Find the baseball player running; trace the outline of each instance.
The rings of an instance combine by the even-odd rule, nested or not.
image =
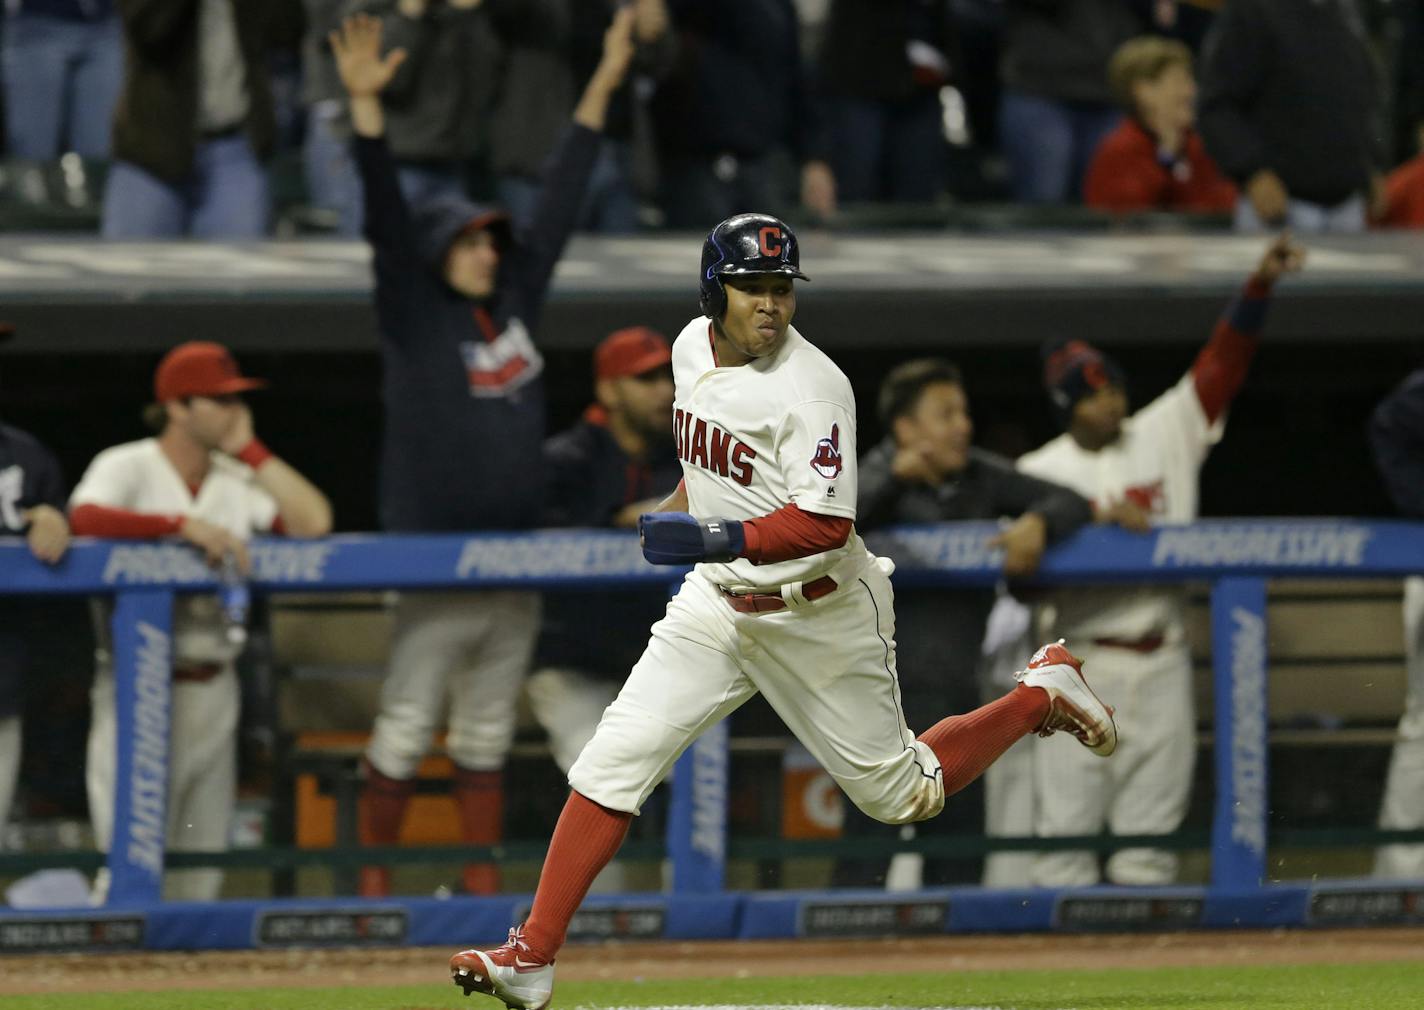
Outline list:
[[[1067,731],[1098,755],[1112,754],[1118,739],[1111,712],[1088,688],[1078,663],[1061,644],[1043,647],[1019,675],[1020,686],[988,706],[938,722],[917,740],[907,728],[895,671],[892,564],[869,553],[854,529],[856,501],[856,411],[850,384],[831,359],[790,326],[797,305],[792,279],[802,279],[797,238],[782,221],[749,213],[719,223],[704,242],[700,281],[702,317],[688,323],[674,343],[674,434],[685,480],[658,511],[639,518],[644,555],[654,564],[695,565],[569,775],[572,791],[553,834],[530,915],[497,949],[462,951],[451,958],[453,981],[465,991],[492,994],[514,1009],[540,1010],[551,1001],[555,959],[570,921],[595,875],[614,856],[645,799],[691,741],[760,691],[862,811],[886,823],[909,823],[937,815],[949,795],[969,783],[1016,740],[1032,732]]]

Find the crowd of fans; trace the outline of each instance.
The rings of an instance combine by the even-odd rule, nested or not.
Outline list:
[[[1283,225],[1315,231],[1424,224],[1419,162],[1424,105],[1424,2],[1408,0],[720,0],[249,0],[13,0],[2,22],[5,154],[29,163],[71,153],[107,164],[101,228],[106,237],[256,238],[277,228],[272,166],[299,166],[301,227],[359,235],[363,200],[350,148],[351,125],[327,36],[346,14],[367,13],[382,20],[387,46],[407,55],[387,94],[390,146],[407,200],[459,194],[501,203],[517,228],[529,222],[565,121],[598,61],[602,35],[620,5],[633,10],[635,59],[611,106],[578,227],[612,234],[659,226],[701,229],[731,213],[756,207],[803,221],[834,222],[859,205],[991,199],[1034,205],[1078,204],[1113,212],[1158,210],[1231,214],[1240,230]]]

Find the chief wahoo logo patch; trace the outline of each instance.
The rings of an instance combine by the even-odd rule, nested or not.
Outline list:
[[[838,424],[833,424],[830,436],[819,439],[810,464],[822,478],[832,480],[840,475],[843,467],[841,454],[839,448],[839,435]]]

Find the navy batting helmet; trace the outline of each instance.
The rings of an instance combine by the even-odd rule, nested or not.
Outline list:
[[[750,213],[733,216],[718,224],[706,238],[702,254],[700,280],[700,305],[704,314],[715,319],[721,318],[727,307],[724,278],[728,276],[759,274],[776,274],[809,281],[799,268],[799,244],[793,231],[782,221],[769,215]]]

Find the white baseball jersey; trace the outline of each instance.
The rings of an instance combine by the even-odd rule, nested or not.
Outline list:
[[[683,468],[690,511],[694,516],[745,520],[765,515],[790,503],[810,513],[855,519],[857,492],[855,404],[849,381],[831,359],[791,327],[776,353],[737,367],[717,367],[710,322],[703,316],[687,324],[674,343],[672,357],[675,384],[674,433]],[[715,584],[738,591],[766,588],[818,578],[847,558],[866,551],[859,537],[853,532],[846,544],[832,551],[787,561],[757,565],[746,559],[698,566],[699,572]]]
[[[1204,411],[1190,374],[1124,422],[1120,439],[1096,453],[1082,449],[1067,432],[1020,458],[1016,465],[1024,472],[1071,487],[1101,507],[1132,500],[1151,514],[1154,524],[1191,522],[1197,517],[1199,470],[1211,447],[1222,437],[1224,417],[1211,424]],[[1182,592],[1176,589],[1146,588],[1075,587],[1072,591],[1055,594],[1056,632],[1070,639],[1108,637],[1135,640],[1154,634],[1180,634]]]
[[[188,487],[153,437],[108,448],[94,458],[71,495],[70,508],[91,504],[145,513],[194,517],[222,527],[243,540],[255,533],[270,531],[278,516],[277,503],[268,492],[256,484],[251,468],[223,454],[212,452],[209,472],[196,493]],[[188,663],[219,663],[234,660],[242,648],[227,639],[224,620],[215,595],[187,594],[177,596],[174,611],[174,658]]]

